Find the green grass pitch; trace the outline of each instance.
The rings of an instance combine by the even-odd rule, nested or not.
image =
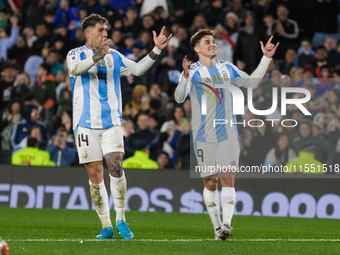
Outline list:
[[[210,254],[340,254],[340,220],[284,218],[248,216],[234,216],[232,224],[234,231],[233,239],[226,241],[214,241],[213,229],[208,215],[192,214],[170,213],[127,212],[127,220],[135,235],[135,240],[122,240],[115,229],[115,239],[97,241],[95,237],[99,232],[101,226],[95,211],[85,211],[67,210],[10,208],[0,207],[0,235],[8,242],[11,255],[22,254],[101,254]],[[114,211],[110,216],[114,220]]]

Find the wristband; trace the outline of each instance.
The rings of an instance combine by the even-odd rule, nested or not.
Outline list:
[[[149,56],[152,60],[156,60],[159,55],[160,54],[157,54],[153,51],[152,50],[149,54]]]

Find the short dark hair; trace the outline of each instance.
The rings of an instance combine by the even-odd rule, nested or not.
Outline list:
[[[28,137],[27,142],[27,147],[35,147],[37,148],[39,143],[37,139],[34,137]]]
[[[47,71],[48,74],[51,72],[52,68],[50,64],[46,63],[43,63],[39,66],[42,68],[46,71]]]
[[[194,47],[198,44],[203,37],[209,35],[214,36],[214,32],[212,30],[208,29],[203,29],[197,32],[191,37],[190,42],[190,46],[193,51],[194,51]]]
[[[108,24],[108,20],[100,15],[96,14],[91,14],[83,20],[82,25],[82,30],[84,31],[89,27],[96,27],[94,26],[98,23],[103,24]]]

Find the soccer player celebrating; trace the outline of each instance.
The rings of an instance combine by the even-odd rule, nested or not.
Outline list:
[[[172,35],[168,37],[164,36],[165,28],[164,26],[158,36],[153,30],[153,38],[155,46],[151,52],[137,63],[126,58],[115,50],[108,48],[112,40],[107,40],[107,28],[108,22],[103,16],[92,14],[82,21],[82,28],[86,37],[86,43],[81,47],[71,50],[67,56],[67,63],[73,94],[73,126],[80,163],[84,163],[89,177],[90,191],[91,197],[102,224],[102,231],[97,237],[98,239],[114,237],[108,201],[108,196],[103,179],[104,170],[102,161],[104,155],[109,171],[111,192],[113,197],[116,213],[116,227],[123,239],[131,239],[135,236],[126,224],[125,213],[127,183],[122,166],[124,149],[122,123],[122,103],[120,83],[120,75],[128,75],[132,74],[138,76],[143,75],[152,65],[157,57],[166,46]]]
[[[232,230],[230,226],[235,204],[236,194],[234,186],[235,180],[235,175],[238,169],[239,156],[240,150],[239,148],[237,126],[228,124],[220,125],[215,125],[215,119],[221,119],[236,122],[235,118],[232,111],[232,104],[233,98],[229,88],[225,85],[231,86],[256,88],[262,79],[277,48],[279,43],[275,45],[271,43],[273,37],[270,38],[265,46],[260,42],[261,48],[264,55],[260,63],[254,72],[250,76],[244,72],[240,70],[230,62],[221,60],[215,60],[217,47],[211,30],[207,29],[203,29],[192,36],[190,42],[191,47],[197,54],[200,61],[193,63],[184,57],[182,64],[184,70],[181,76],[175,92],[175,98],[178,103],[182,103],[190,92],[192,108],[192,118],[191,122],[193,135],[194,147],[196,157],[201,170],[200,174],[203,179],[204,187],[203,198],[213,225],[215,233],[215,239],[229,239],[232,235]],[[221,198],[221,203],[223,215],[223,221],[221,222],[219,210],[218,181],[219,176],[222,187]],[[223,171],[218,171],[218,166],[223,167]]]

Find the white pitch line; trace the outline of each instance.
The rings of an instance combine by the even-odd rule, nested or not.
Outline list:
[[[213,239],[136,239],[132,240],[116,239],[64,239],[8,239],[5,241],[12,242],[100,242],[107,241],[111,242],[113,241],[148,242],[192,242],[213,241],[217,241]],[[231,239],[226,241],[228,241],[228,242],[232,241],[233,242],[279,242],[277,241],[286,242],[340,242],[340,239]]]

